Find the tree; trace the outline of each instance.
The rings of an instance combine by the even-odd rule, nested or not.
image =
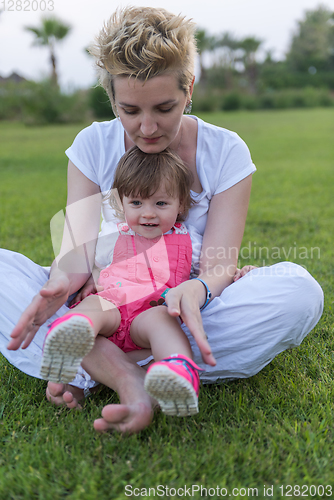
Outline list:
[[[320,6],[315,10],[306,11],[304,20],[298,22],[298,29],[292,40],[290,48],[287,54],[287,61],[289,65],[293,70],[302,71],[306,71],[311,68],[318,70],[327,70],[334,69],[334,21],[333,13],[324,6]]]
[[[50,52],[50,60],[52,68],[51,79],[58,86],[58,81],[57,66],[55,52],[55,45],[58,41],[62,40],[67,36],[71,29],[71,27],[60,20],[54,17],[42,19],[42,23],[40,27],[25,26],[25,29],[35,34],[36,38],[35,39],[34,45],[47,46]]]
[[[249,83],[250,90],[254,93],[256,92],[257,72],[256,53],[262,43],[262,41],[253,37],[247,37],[239,42],[239,47],[243,52],[242,60]]]
[[[212,52],[215,47],[215,38],[208,35],[205,29],[198,29],[196,32],[196,36],[197,48],[199,57],[200,71],[200,75],[199,84],[205,85],[206,81],[206,69],[204,65],[203,56],[204,52]]]
[[[237,52],[239,48],[239,42],[233,35],[228,32],[224,32],[217,38],[216,43],[216,47],[218,54],[218,65],[224,68],[225,84],[228,90],[234,88],[234,80],[233,75],[235,71],[235,65],[237,57]]]

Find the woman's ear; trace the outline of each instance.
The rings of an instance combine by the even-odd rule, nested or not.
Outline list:
[[[189,95],[190,99],[191,99],[193,92],[195,80],[195,76],[193,76],[193,78],[189,88]]]

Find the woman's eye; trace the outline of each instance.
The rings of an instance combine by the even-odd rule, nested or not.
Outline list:
[[[171,107],[169,108],[160,108],[160,112],[165,113],[166,113],[170,112],[173,108]]]
[[[123,112],[126,114],[130,115],[134,115],[138,112],[137,111],[136,109],[128,109],[122,108]]]

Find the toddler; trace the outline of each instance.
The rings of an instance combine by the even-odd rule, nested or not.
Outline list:
[[[198,413],[199,368],[192,360],[192,354],[189,342],[180,325],[180,319],[170,315],[164,305],[166,295],[169,289],[189,279],[192,259],[192,246],[190,236],[183,222],[193,202],[190,192],[192,176],[178,155],[169,150],[156,154],[146,154],[136,147],[132,147],[121,159],[117,167],[109,201],[119,219],[124,219],[117,224],[118,231],[108,257],[110,265],[99,271],[98,286],[103,290],[86,297],[62,317],[52,323],[44,343],[41,372],[43,378],[56,382],[69,382],[73,379],[82,360],[91,351],[96,335],[103,335],[113,342],[125,352],[150,347],[155,361],[148,369],[145,379],[145,390],[157,400],[165,414],[184,416]]]

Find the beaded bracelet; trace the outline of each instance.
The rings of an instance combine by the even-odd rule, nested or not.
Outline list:
[[[212,295],[211,291],[210,291],[208,286],[205,281],[200,278],[196,277],[198,278],[193,278],[200,281],[205,286],[207,294],[206,296],[206,300],[204,304],[200,309],[201,312],[208,304],[210,299],[211,299]]]

